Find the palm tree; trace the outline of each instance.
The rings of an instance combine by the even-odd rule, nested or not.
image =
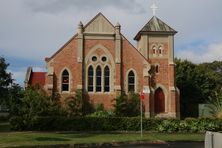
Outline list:
[[[222,87],[219,91],[215,91],[214,95],[211,97],[209,97],[209,99],[208,103],[210,104],[209,108],[211,113],[217,117],[217,118],[221,118],[222,120]]]

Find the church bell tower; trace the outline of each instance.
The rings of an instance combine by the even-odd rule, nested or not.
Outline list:
[[[137,41],[137,48],[140,53],[146,58],[151,65],[152,69],[149,73],[150,73],[150,88],[151,92],[150,97],[150,110],[151,116],[160,117],[179,117],[179,91],[177,87],[176,88],[175,75],[174,50],[174,36],[177,32],[157,17],[155,12],[157,8],[154,3],[151,7],[153,10],[153,16],[148,22],[137,34],[134,39]]]

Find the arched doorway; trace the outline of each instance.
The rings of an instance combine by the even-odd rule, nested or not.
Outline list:
[[[155,106],[155,113],[164,113],[165,111],[165,98],[163,90],[160,88],[158,88],[155,92],[154,98]]]

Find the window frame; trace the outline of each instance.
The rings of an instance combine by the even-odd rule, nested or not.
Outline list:
[[[66,69],[65,68],[62,72],[61,77],[61,90],[62,94],[64,92],[69,92],[70,90],[70,72]],[[67,78],[68,79],[67,82],[64,82],[64,78]],[[67,88],[68,89],[64,89],[65,85]],[[67,72],[65,75],[64,72]]]
[[[94,92],[94,67],[91,65],[90,65],[87,70],[87,91],[90,92]],[[92,75],[89,74],[90,67],[91,69],[92,67],[91,71],[92,69]],[[89,81],[90,77],[92,80],[92,84],[93,85],[89,84],[90,80]],[[93,88],[91,89],[93,90],[89,90],[89,87]]]
[[[135,71],[131,69],[131,70],[128,71],[127,76],[127,90],[128,94],[130,92],[136,92],[136,83],[137,85],[136,75]],[[130,75],[131,71],[133,75],[134,76],[130,76],[130,77],[133,77],[133,81],[134,81],[131,85],[129,81],[130,81],[129,79],[129,75]],[[130,88],[132,85],[134,90],[130,90]]]
[[[96,73],[95,78],[96,76],[95,82],[96,80],[95,87],[95,91],[98,92],[102,92],[102,77],[103,77],[102,73],[102,69],[100,65],[99,64],[96,68],[96,72],[95,70]]]
[[[104,71],[103,76],[103,92],[106,92],[104,93],[109,92],[110,92],[110,69],[108,65],[106,65],[103,70]],[[107,73],[106,74],[107,71],[105,70],[108,70],[108,76]],[[108,83],[107,85],[106,82],[108,82]],[[108,90],[105,89],[108,88]],[[108,78],[108,81],[107,80]]]

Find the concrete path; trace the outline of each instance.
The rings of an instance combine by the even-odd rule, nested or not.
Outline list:
[[[165,144],[148,144],[142,145],[126,146],[120,147],[123,148],[204,148],[204,142],[169,142]]]

